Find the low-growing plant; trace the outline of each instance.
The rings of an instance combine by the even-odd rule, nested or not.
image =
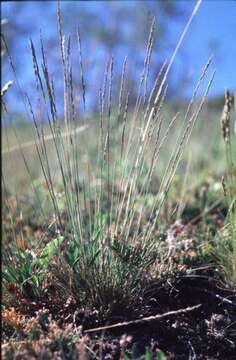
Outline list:
[[[60,245],[64,240],[61,236],[55,239],[50,241],[41,252],[35,253],[33,250],[20,247],[16,244],[6,251],[5,248],[3,253],[4,257],[3,264],[3,270],[2,274],[3,278],[3,284],[6,285],[6,289],[11,289],[11,285],[19,286],[19,288],[24,296],[27,298],[35,300],[39,299],[42,292],[43,285],[43,281],[47,272],[47,269],[53,257],[58,253]]]
[[[140,356],[139,357],[140,360],[153,360],[151,359],[160,360],[166,360],[166,357],[162,351],[158,351],[157,355],[154,357],[151,351],[147,349],[144,355]],[[133,357],[125,354],[124,359],[125,360],[130,360],[135,359],[138,357]]]

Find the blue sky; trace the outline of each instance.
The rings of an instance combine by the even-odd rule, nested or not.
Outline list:
[[[216,76],[212,92],[212,94],[219,94],[226,86],[236,91],[236,6],[236,1],[224,0],[203,0],[202,6],[201,6],[197,17],[195,18],[190,31],[186,38],[185,44],[191,65],[191,71],[193,72],[200,67],[199,66],[202,56],[208,57],[213,52],[216,71]],[[207,46],[214,43],[216,44],[216,48],[211,49]]]
[[[198,77],[202,68],[211,54],[214,54],[214,68],[217,70],[215,80],[209,96],[221,95],[226,87],[235,91],[236,87],[236,72],[235,68],[236,58],[236,0],[203,0],[202,4],[198,13],[194,20],[182,46],[181,53],[182,58],[177,58],[175,63],[173,72],[178,82],[178,74],[185,73],[187,78],[194,80],[184,89],[184,96],[189,97],[193,88],[193,83]],[[25,36],[18,36],[19,51],[22,55],[18,60],[22,66],[21,72],[19,77],[23,84],[32,75],[31,59],[28,55],[28,38],[32,36],[35,40],[38,36],[40,27],[43,31],[45,38],[57,30],[54,22],[49,21],[49,15],[53,17],[56,12],[56,1],[43,2],[29,1],[24,11],[20,13],[18,20],[19,24],[27,23],[32,26],[32,31]],[[171,35],[171,43],[175,45],[196,1],[188,0],[174,0],[178,5],[186,10],[184,17],[181,21],[170,21],[167,25]],[[100,14],[103,8],[105,2],[99,1],[81,2],[75,1],[74,5],[79,11],[83,6],[87,6],[92,10],[94,14]],[[17,2],[2,2],[2,16],[7,17],[11,12],[12,6]],[[128,1],[119,1],[124,10],[134,2]],[[100,51],[96,50],[95,54],[91,53],[94,62]],[[7,72],[2,74],[4,81],[9,75]],[[104,14],[104,26],[107,26],[107,21],[106,14]],[[62,12],[67,2],[61,2]],[[93,43],[91,39],[91,49],[93,49]],[[6,26],[11,26],[10,22]]]

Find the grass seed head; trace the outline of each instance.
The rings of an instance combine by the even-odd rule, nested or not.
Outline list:
[[[228,91],[230,90],[226,90],[225,93],[225,102],[222,114],[221,121],[222,136],[224,140],[225,143],[228,144],[230,140],[230,113],[232,109],[234,101],[233,95]]]

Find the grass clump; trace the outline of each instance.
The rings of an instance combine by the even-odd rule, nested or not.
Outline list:
[[[22,130],[22,138],[27,135],[27,142],[18,146],[33,192],[32,200],[25,196],[26,210],[21,209],[18,194],[13,198],[7,191],[8,179],[2,179],[5,199],[4,218],[3,265],[3,312],[4,338],[17,340],[5,344],[3,354],[8,359],[15,350],[21,358],[28,352],[36,358],[51,358],[55,356],[72,359],[103,358],[109,354],[115,358],[165,359],[175,353],[189,358],[212,357],[211,349],[225,355],[235,352],[235,329],[233,319],[234,303],[231,290],[219,287],[215,275],[220,265],[230,286],[235,280],[235,169],[230,114],[232,103],[230,94],[226,92],[226,102],[222,117],[222,133],[226,149],[227,169],[223,183],[226,200],[219,199],[219,184],[205,170],[196,176],[191,175],[193,156],[187,155],[186,146],[205,102],[214,77],[214,71],[207,81],[211,57],[203,69],[184,114],[167,111],[166,102],[168,75],[178,50],[201,1],[198,1],[169,62],[163,65],[153,84],[150,84],[149,73],[154,43],[155,21],[151,25],[136,101],[132,104],[127,78],[129,60],[125,57],[119,83],[114,82],[115,61],[111,56],[104,70],[104,80],[98,92],[98,113],[94,116],[88,115],[86,108],[86,87],[80,33],[77,33],[81,90],[79,104],[77,99],[73,74],[73,46],[70,36],[64,36],[59,3],[57,15],[63,85],[63,115],[59,110],[58,95],[50,70],[41,34],[39,55],[31,39],[30,46],[38,101],[40,112],[20,86],[8,48],[6,50],[29,117],[34,126],[34,141]],[[29,166],[26,155],[30,148],[38,160],[33,171]],[[17,148],[7,137],[7,156],[13,155]],[[189,194],[185,190],[190,176],[192,182]],[[205,89],[200,99],[198,94],[206,81]],[[205,167],[200,161],[195,174]],[[35,178],[41,170],[42,179]],[[45,115],[46,124],[42,121],[41,114]],[[6,104],[3,109],[10,116]],[[220,150],[214,146],[213,153]],[[186,169],[184,180],[181,174]]]
[[[55,88],[51,77],[43,41],[41,35],[41,57],[40,62],[32,39],[30,45],[37,92],[42,109],[46,116],[55,155],[52,159],[48,150],[43,126],[28,96],[24,97],[29,115],[35,126],[35,144],[40,164],[50,197],[54,216],[53,227],[57,237],[46,245],[41,244],[34,260],[30,258],[30,252],[16,255],[22,261],[13,268],[9,263],[5,274],[6,281],[18,283],[22,288],[32,283],[32,288],[42,282],[41,275],[37,277],[33,268],[37,268],[36,273],[41,274],[38,266],[46,270],[55,257],[59,257],[53,264],[55,274],[67,293],[72,291],[78,301],[98,310],[103,315],[119,313],[118,309],[129,307],[141,296],[151,272],[152,267],[160,258],[158,238],[161,211],[168,198],[169,191],[182,155],[197,119],[202,109],[214,76],[212,75],[207,85],[202,98],[195,108],[194,103],[212,60],[210,59],[203,70],[185,114],[180,132],[172,145],[168,144],[169,137],[179,119],[178,112],[168,122],[165,118],[163,111],[167,88],[167,78],[176,55],[195,13],[190,18],[168,64],[164,64],[149,93],[147,87],[154,38],[155,20],[151,27],[135,106],[131,112],[129,104],[129,93],[126,89],[127,58],[124,62],[120,81],[118,103],[113,100],[114,86],[113,82],[114,58],[109,59],[104,74],[104,82],[98,94],[99,106],[99,121],[94,126],[97,135],[94,139],[96,151],[96,162],[89,151],[89,143],[85,150],[80,148],[80,138],[86,139],[86,115],[83,120],[85,129],[78,138],[79,115],[76,109],[76,102],[73,79],[72,62],[72,46],[70,36],[66,38],[63,32],[59,5],[57,15],[64,93],[64,123],[61,122],[57,107]],[[145,206],[163,149],[168,145],[169,156],[158,186],[150,204],[150,210],[146,212]],[[78,45],[83,107],[87,107],[80,35],[78,30]],[[54,180],[61,185],[60,202]],[[14,66],[9,51],[6,47],[13,70]],[[30,183],[36,193],[34,178]],[[60,205],[63,198],[63,211]],[[38,65],[42,61],[42,70]],[[59,267],[63,264],[63,270]]]

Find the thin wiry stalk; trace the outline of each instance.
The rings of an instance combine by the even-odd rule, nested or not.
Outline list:
[[[138,159],[137,157],[136,170],[137,168],[136,174],[133,175],[133,188],[137,188],[137,181],[139,177],[141,177],[144,165],[144,157],[146,148],[150,142],[151,136],[153,135],[153,131],[154,131],[156,126],[158,130],[158,122],[160,126],[159,116],[160,118],[159,113],[163,104],[163,102],[165,98],[165,92],[160,102],[160,104],[154,119],[153,118],[153,123],[150,124],[150,129],[145,140],[145,141],[139,149],[140,154],[139,152],[140,158]],[[131,195],[133,195],[133,191],[130,185],[130,195],[129,212],[126,216],[123,224],[122,225],[123,232],[125,232],[126,226],[126,224],[128,220],[128,215],[130,218],[130,222],[128,228],[130,228],[134,217],[134,213],[135,197]],[[142,192],[138,196],[142,196]],[[126,234],[127,234],[128,237],[128,231]],[[145,186],[147,185],[146,183]]]
[[[77,219],[78,228],[80,240],[82,242],[84,242],[84,238],[82,228],[83,230],[84,225],[82,222],[81,205],[79,197],[79,190],[77,189],[79,182],[79,167],[78,156],[77,151],[78,153],[77,144],[76,146],[78,139],[76,138],[76,134],[70,131],[69,136],[70,134],[71,156],[73,160],[72,163],[72,174],[71,178],[73,182],[71,185],[72,187],[71,191],[75,190],[75,215]],[[70,79],[69,81],[71,105],[72,115],[72,119],[73,121],[72,126],[76,127],[76,114],[74,96],[73,86],[72,69],[72,65],[70,68]]]
[[[169,175],[166,180],[166,178],[165,177],[165,182],[163,186],[159,191],[162,196],[161,200],[159,203],[157,210],[155,212],[155,219],[149,231],[147,237],[148,241],[150,237],[155,228],[157,218],[158,218],[160,211],[165,200],[169,190],[178,165],[184,148],[191,134],[192,130],[205,102],[206,99],[210,88],[214,78],[215,73],[215,71],[210,79],[210,80],[204,93],[204,95],[195,113],[193,113],[193,114],[188,122],[184,132],[182,136],[181,141],[176,152],[173,160],[172,163]]]
[[[32,107],[30,103],[29,104],[29,99],[27,95],[27,94],[24,93],[20,84],[18,80],[18,79],[15,67],[13,61],[13,60],[10,53],[7,45],[3,36],[3,40],[4,42],[6,47],[7,53],[11,67],[13,71],[16,81],[17,84],[20,91],[20,93],[22,97],[23,101],[27,116],[30,120],[29,110],[27,109],[30,109],[30,113],[32,114]],[[55,198],[52,191],[52,199],[56,199]],[[27,99],[29,107],[27,106],[26,101]],[[56,203],[54,203],[55,208],[56,207]],[[60,224],[60,220],[58,217],[59,222]],[[48,179],[47,176],[46,179]],[[41,168],[44,169],[46,168]],[[41,164],[42,166],[42,163]]]
[[[156,146],[154,148],[153,156],[155,156],[155,152],[159,139],[160,128],[162,124],[161,111],[163,107],[166,96],[167,86],[164,92],[160,101],[160,103],[156,111],[156,113],[155,117],[150,125],[151,125],[150,128],[144,150],[143,151],[143,157],[146,150],[146,148],[149,144],[151,142],[151,138],[152,138],[155,131],[157,130],[156,142]],[[138,175],[142,176],[141,175],[143,171],[144,163],[143,159],[142,162],[140,169],[140,173]],[[146,183],[144,180],[143,189],[146,188],[148,192],[148,188]],[[158,149],[160,152],[161,146],[160,149]],[[142,195],[142,190],[141,193]]]
[[[153,43],[153,36],[154,30],[155,20],[154,18],[151,27],[148,41],[147,46],[146,55],[144,61],[144,65],[142,73],[140,79],[139,88],[134,111],[133,119],[130,132],[129,131],[129,136],[127,148],[128,148],[126,157],[125,162],[126,164],[129,152],[131,148],[132,141],[131,141],[134,128],[136,121],[139,117],[139,119],[142,118],[138,116],[141,104],[141,93],[143,84],[146,78],[147,81],[147,70],[150,64],[151,58],[151,54]]]
[[[100,132],[99,136],[100,142],[100,147],[98,150],[98,156],[100,155],[99,159],[100,167],[100,191],[98,205],[98,214],[100,209],[101,212],[101,203],[103,199],[103,184],[102,186],[103,178],[103,165],[104,159],[103,155],[104,143],[104,130],[103,119],[104,107],[102,90],[101,88],[99,91],[99,108],[100,128]],[[100,217],[100,228],[101,226],[101,215]]]
[[[40,135],[37,124],[31,104],[28,97],[28,103],[39,141],[39,143],[36,143],[36,147],[38,154],[40,162],[44,175],[50,194],[58,219],[61,228],[62,228],[62,224],[60,216],[59,208],[58,207],[53,184],[51,176],[51,170],[48,158],[47,151],[44,134]],[[52,124],[48,113],[48,120],[50,128],[53,138],[56,151],[58,156],[59,150],[56,138],[56,134],[54,131],[53,126],[55,126],[57,119],[57,114],[56,107],[53,96],[50,82],[46,58],[43,45],[42,36],[40,36],[41,44],[41,51],[43,62],[42,66],[43,68],[43,72],[49,99],[50,101],[50,112],[52,117],[53,125]],[[39,71],[34,72],[37,80],[42,84],[42,82]],[[46,102],[46,97],[43,86],[40,86],[45,103],[47,109]],[[33,53],[32,51],[33,63],[37,65],[37,59],[34,51]],[[42,156],[40,154],[39,147],[38,149],[39,144],[41,148]],[[44,166],[43,157],[46,162],[46,167]],[[60,166],[62,170],[62,165],[60,161]],[[33,45],[31,49],[34,49]],[[43,127],[41,130],[43,131]]]
[[[70,96],[71,112],[71,118],[73,122],[73,125],[75,128],[76,124],[76,111],[75,100],[74,93],[73,80],[72,65],[70,68],[69,74],[70,73],[69,79],[70,91]]]
[[[145,65],[146,69],[144,77],[144,89],[143,102],[143,106],[144,106],[146,102],[147,92],[147,86],[149,73],[151,61],[151,57],[154,44],[154,40],[155,22],[155,18],[153,18],[153,21],[150,30],[149,38],[148,43],[147,56],[145,60]]]
[[[124,163],[124,167],[121,178],[120,185],[121,189],[123,189],[125,185],[125,176],[128,170],[127,167],[129,163],[129,158],[132,148],[132,141],[131,143],[132,136],[134,131],[135,117],[133,117],[128,136],[128,140],[126,150]],[[153,98],[154,93],[156,90],[161,77],[161,75],[164,69],[165,63],[164,63],[159,72],[152,89],[149,98],[146,110],[144,116],[144,121],[146,120],[148,112],[150,109],[151,102]],[[123,129],[122,133],[121,148],[121,160],[123,159],[124,149],[124,143],[126,126],[127,120],[126,122],[127,117],[128,105],[128,97],[127,95],[126,107],[125,109]],[[126,186],[124,192],[123,201],[121,201],[120,194],[118,204],[122,204],[119,206],[120,212],[120,214],[123,208],[125,197],[126,199],[126,193],[128,189],[128,183],[127,181]],[[116,218],[118,219],[116,227],[117,226],[118,226],[120,215],[119,216],[118,215],[118,211],[117,214]],[[129,178],[131,178],[131,172],[128,177]]]
[[[153,38],[155,26],[155,17],[152,22],[150,30],[147,44],[146,49],[146,54],[144,59],[144,63],[142,73],[140,77],[139,87],[138,89],[138,93],[134,110],[135,117],[138,116],[138,112],[139,112],[142,100],[142,89],[144,85],[144,97],[146,96],[145,93],[145,78],[147,83],[148,70],[151,59],[151,56],[153,44]]]
[[[82,88],[82,94],[83,100],[84,112],[86,108],[86,90],[84,78],[83,62],[82,59],[82,52],[81,39],[79,27],[78,25],[77,34],[79,50],[79,54],[80,72]]]
[[[126,203],[128,204],[126,207],[126,215],[125,219],[123,226],[123,232],[129,215],[128,210],[132,209],[132,207],[129,202]],[[210,60],[205,67],[202,75],[200,79],[200,83],[201,82],[205,75],[208,68],[210,64],[211,60]],[[177,166],[178,165],[178,157],[179,153],[178,150],[176,155],[176,149],[173,153],[173,156],[175,153],[174,160],[175,158],[174,162]],[[179,151],[181,149],[183,145],[184,139],[182,139],[179,145]],[[130,186],[129,196],[129,200],[127,201],[130,201],[131,197],[131,195],[132,187]],[[137,166],[141,160],[141,154],[140,157],[140,159],[138,158],[137,157],[136,166]],[[172,174],[172,172],[178,166],[174,167],[172,165],[171,169],[170,174]],[[139,153],[139,154],[143,153],[142,152],[142,146],[140,146]],[[130,224],[128,228],[130,229],[132,221],[133,216],[131,216],[131,219]],[[187,114],[188,115],[189,110],[192,103],[191,101],[188,109]],[[165,174],[162,181],[164,182],[164,179],[166,179],[166,174]],[[196,94],[196,90],[194,93],[194,98]],[[128,235],[128,231],[126,234],[126,238]],[[199,85],[198,83],[197,88],[198,90]],[[135,183],[135,181],[133,181],[133,186]],[[147,131],[147,128],[144,130]],[[143,138],[143,142],[144,144],[144,140]],[[178,148],[178,147],[176,148],[177,150]],[[162,191],[158,192],[161,193],[161,192]],[[169,168],[168,166],[167,169]],[[172,178],[171,176],[170,179]]]
[[[123,156],[124,148],[125,138],[126,124],[127,126],[128,111],[129,99],[130,93],[127,93],[126,99],[124,112],[123,119],[122,133],[121,142],[121,155],[120,157],[122,160]]]
[[[34,72],[36,83],[36,88],[38,92],[40,87],[42,93],[45,101],[46,101],[45,93],[44,91],[43,84],[40,73],[39,67],[38,65],[36,53],[34,45],[32,39],[30,39],[30,47],[32,56],[32,60],[33,64]]]
[[[166,66],[166,60],[162,65],[155,80],[154,84],[151,90],[148,101],[144,115],[144,122],[147,118],[147,116],[150,110],[151,104],[154,99],[155,92],[157,91],[157,88],[161,79],[161,77],[163,73]]]
[[[198,1],[182,33],[173,53],[167,67],[165,72],[164,73],[163,77],[154,101],[154,105],[151,110],[150,112],[146,123],[146,127],[143,129],[142,134],[142,138],[141,143],[143,143],[150,125],[150,123],[152,119],[155,112],[155,105],[159,102],[161,94],[162,94],[163,90],[163,88],[167,80],[168,75],[174,62],[176,56],[185,36],[199,8],[202,1],[203,0],[198,0]]]
[[[65,128],[67,132],[68,130],[68,113],[67,94],[67,77],[66,64],[65,45],[65,36],[63,35],[62,28],[61,11],[60,7],[60,3],[58,0],[57,11],[57,21],[59,37],[59,42],[61,53],[61,57],[63,69],[64,90],[64,114]]]
[[[112,56],[110,63],[109,76],[109,80],[108,99],[108,113],[107,132],[107,186],[108,190],[107,194],[108,198],[108,202],[110,199],[110,174],[110,139],[111,133],[110,135],[111,127],[111,123],[110,125],[111,119],[112,99],[112,93],[113,73],[113,58]],[[107,212],[109,212],[108,223],[108,227],[109,227],[111,219],[110,218],[110,211]],[[111,204],[109,204],[109,211],[111,208]]]
[[[198,0],[188,21],[181,35],[173,53],[167,67],[163,77],[162,81],[160,85],[159,90],[156,95],[155,102],[154,101],[155,105],[158,101],[161,93],[162,93],[163,87],[166,82],[170,71],[175,59],[180,47],[181,47],[183,41],[193,20],[196,15],[199,8],[201,4],[202,0]],[[151,117],[151,112],[150,115]]]
[[[121,113],[123,101],[124,93],[124,84],[126,71],[127,63],[127,55],[124,60],[122,68],[121,80],[120,87],[119,98],[118,111],[118,115],[117,120],[118,126],[121,122]]]
[[[127,145],[126,153],[124,163],[125,161],[125,165],[123,174],[122,179],[123,179],[124,175],[127,171],[128,160],[130,155],[131,151],[133,152],[132,143],[133,135],[136,121],[136,117],[134,115],[130,126],[129,135]],[[149,110],[152,97],[162,73],[163,67],[160,70],[160,71],[155,82],[149,98],[149,103],[148,101],[147,109],[144,116],[144,123],[146,122],[147,118],[148,110]],[[152,120],[155,118],[156,112],[158,108],[158,106],[156,103],[155,107],[155,111],[153,111],[153,115]],[[140,143],[136,143],[134,147],[135,147],[135,154],[139,153],[138,152],[139,144]],[[140,129],[140,137],[142,131]],[[130,179],[131,175],[131,173],[129,177]],[[136,155],[134,156],[136,157],[138,155]],[[127,190],[126,188],[125,192],[126,194],[126,190]],[[123,180],[122,181],[123,184]]]
[[[71,214],[70,218],[72,222],[72,226],[74,234],[76,234],[76,230],[77,226],[73,219],[78,219],[78,216],[73,216],[74,211],[72,206],[73,202],[71,198],[71,191],[68,192],[68,187],[66,187],[66,183],[70,183],[70,188],[72,188],[71,178],[70,173],[71,175],[71,170],[70,159],[68,153],[69,152],[65,152],[65,147],[61,143],[61,133],[56,123],[57,121],[57,115],[56,106],[54,102],[53,92],[50,84],[49,75],[42,39],[41,36],[41,50],[43,61],[43,71],[46,83],[47,90],[50,101],[50,111],[52,119],[54,125],[52,126],[49,116],[48,118],[49,120],[50,129],[52,133],[60,169],[62,176],[65,192],[66,200],[68,205],[68,209]],[[53,189],[52,182],[50,176],[50,167],[47,158],[46,147],[44,142],[44,150],[45,158],[47,166],[47,177],[50,183],[50,187],[53,194]],[[63,164],[67,164],[67,176],[66,174],[63,168],[64,168]],[[56,207],[56,213],[59,214],[59,211]],[[69,159],[69,162],[66,162],[65,159]],[[67,133],[67,136],[72,133],[71,132]],[[69,49],[67,53],[69,57]],[[43,141],[45,138],[43,135]],[[53,204],[55,205],[55,200]]]
[[[105,117],[105,96],[106,92],[108,75],[109,67],[109,61],[107,61],[107,62],[104,75],[103,86],[101,90],[99,92],[99,106],[100,128],[100,135],[99,133],[100,141],[100,148],[98,152],[98,154],[100,154],[100,187],[99,206],[100,214],[99,218],[100,218],[99,224],[100,222],[100,228],[102,228],[102,209],[101,205],[103,204],[104,198],[104,168],[106,161],[106,142],[107,138],[104,138],[105,134],[105,123],[104,125]]]
[[[45,53],[43,44],[42,37],[41,38],[41,52],[43,61],[42,66],[43,73],[45,82],[46,82],[46,87],[49,101],[50,107],[50,112],[52,116],[52,119],[53,123],[56,123],[58,117],[57,115],[56,106],[54,100],[53,93],[49,76],[48,67]]]
[[[144,152],[149,141],[149,134],[150,128],[152,124],[153,123],[149,122],[149,128],[145,128],[145,135],[142,131],[142,129],[141,128],[140,133],[137,150],[137,155],[135,155],[135,161],[132,166],[132,172],[130,175],[131,180],[127,195],[127,199],[125,209],[125,218],[122,228],[123,226],[123,231],[124,229],[129,216],[131,207],[130,206],[132,198],[132,195],[137,182],[138,175],[140,174],[139,170],[142,165],[143,155],[144,157]],[[155,115],[155,117],[153,112],[152,122],[154,119],[155,121],[156,112]]]
[[[78,171],[75,167],[76,164],[77,150],[74,134],[71,130],[75,125],[75,112],[73,90],[72,72],[71,59],[71,48],[70,35],[68,38],[66,56],[66,69],[68,82],[67,83],[67,90],[68,94],[67,99],[70,99],[69,108],[71,111],[70,115],[70,119],[74,121],[68,121],[68,127],[69,131],[68,136],[68,141],[67,146],[68,144],[67,159],[67,180],[70,185],[70,190],[72,194],[74,188],[76,190],[76,185],[79,180],[78,175]],[[78,195],[75,202],[71,197],[72,212],[74,213],[74,218],[76,219],[75,224],[75,235],[76,233],[76,227],[80,229],[80,239],[82,234],[81,231],[82,228],[81,223],[81,214],[78,208]],[[91,220],[90,222],[90,234],[91,232]],[[91,218],[89,215],[89,219]]]
[[[186,124],[185,124],[192,108],[195,99],[197,95],[199,89],[206,75],[208,69],[212,61],[211,57],[209,60],[203,69],[203,70],[197,83],[197,84],[194,89],[193,94],[190,101],[185,114],[182,128],[180,133],[177,139],[176,144],[170,157],[170,159],[165,169],[165,173],[164,174],[161,182],[160,189],[162,189],[163,185],[168,173],[170,173],[170,170],[173,159],[175,156],[177,150],[182,140],[182,134],[185,128]]]
[[[151,161],[151,165],[145,180],[144,178],[144,180],[142,188],[140,193],[144,195],[143,205],[142,205],[137,225],[137,230],[135,235],[134,238],[136,238],[138,234],[138,232],[143,214],[145,208],[144,205],[145,200],[148,195],[148,191],[154,170],[156,165],[162,148],[169,136],[170,132],[175,124],[177,119],[179,115],[179,113],[177,113],[172,119],[168,126],[168,127],[165,133],[161,139],[161,141],[159,145],[158,144],[159,137],[162,123],[162,119],[161,119],[159,124],[157,137]]]

